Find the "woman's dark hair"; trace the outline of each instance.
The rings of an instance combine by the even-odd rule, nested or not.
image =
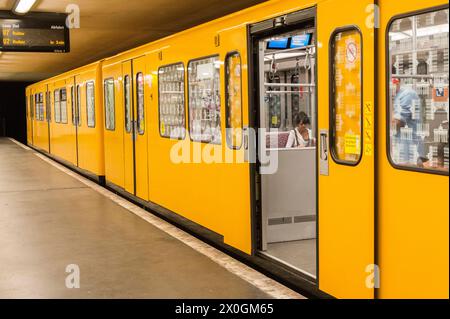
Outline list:
[[[301,113],[297,114],[294,121],[295,127],[299,126],[300,124],[305,125],[311,125],[311,124],[310,120],[308,116],[305,112],[299,112]]]

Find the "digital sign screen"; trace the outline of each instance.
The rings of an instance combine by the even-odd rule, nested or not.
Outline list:
[[[291,37],[290,46],[291,49],[298,48],[302,48],[307,46],[311,44],[312,34],[310,33],[305,34]]]
[[[66,25],[66,21],[67,15],[58,13],[30,13],[25,16],[17,16],[8,11],[0,11],[0,51],[7,52],[46,52],[63,53],[70,52],[70,45],[69,30]]]
[[[280,39],[272,40],[268,41],[267,45],[267,49],[287,49],[288,47],[289,38],[282,38],[284,39]]]

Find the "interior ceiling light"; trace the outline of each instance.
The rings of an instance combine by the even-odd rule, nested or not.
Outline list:
[[[14,6],[13,11],[14,13],[22,15],[28,13],[34,5],[36,1],[37,0],[17,0]]]

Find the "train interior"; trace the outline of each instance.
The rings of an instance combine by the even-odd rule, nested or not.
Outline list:
[[[312,278],[316,278],[316,222],[317,218],[316,205],[317,192],[316,187],[317,180],[316,171],[316,90],[315,86],[316,64],[315,27],[310,24],[303,28],[287,33],[272,35],[259,40],[259,127],[263,130],[260,134],[260,148],[269,156],[267,161],[261,160],[260,180],[261,194],[262,229],[260,253],[273,260],[298,271]],[[298,122],[301,118],[307,124],[298,129]]]

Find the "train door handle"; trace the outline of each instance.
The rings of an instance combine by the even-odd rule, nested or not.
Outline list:
[[[329,176],[329,148],[328,144],[329,134],[328,130],[320,130],[320,148],[319,161],[320,175],[327,176]]]
[[[243,129],[243,139],[244,157],[244,161],[248,163],[255,163],[256,161],[256,137],[254,133],[254,130],[250,129],[247,125]]]

